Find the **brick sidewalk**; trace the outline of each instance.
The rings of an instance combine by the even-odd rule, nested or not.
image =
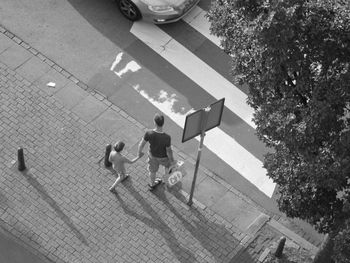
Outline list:
[[[0,162],[5,165],[1,171],[1,192],[0,215],[1,224],[14,235],[55,262],[229,262],[238,254],[242,254],[242,241],[245,236],[234,227],[207,208],[203,209],[195,206],[189,210],[185,204],[186,200],[176,189],[170,193],[163,186],[153,194],[146,189],[147,177],[145,157],[129,168],[133,177],[118,188],[119,195],[111,194],[108,189],[114,178],[111,172],[103,167],[100,161],[104,151],[104,146],[116,138],[107,137],[91,125],[84,122],[57,101],[4,64],[0,63],[1,108],[0,117],[0,132],[6,136],[1,136],[0,143],[3,147]],[[17,171],[16,155],[18,146],[24,147],[27,170],[23,172]],[[255,261],[248,255],[245,263]]]

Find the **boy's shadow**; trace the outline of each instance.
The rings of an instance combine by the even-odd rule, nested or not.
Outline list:
[[[136,218],[141,221],[148,226],[155,229],[159,230],[159,232],[165,240],[172,251],[178,260],[183,263],[192,262],[196,262],[196,259],[194,255],[190,250],[186,249],[183,245],[179,243],[174,234],[173,231],[162,219],[151,206],[148,202],[146,202],[142,195],[139,194],[138,190],[134,188],[131,177],[124,183],[125,188],[139,203],[143,209],[151,218],[151,219],[136,212],[128,206],[118,194],[115,195],[125,213]]]

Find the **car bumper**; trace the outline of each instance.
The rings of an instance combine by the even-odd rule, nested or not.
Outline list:
[[[180,20],[185,16],[198,4],[200,0],[193,0],[190,4],[181,11],[175,11],[171,13],[162,14],[154,13],[147,13],[149,14],[143,16],[143,19],[154,23],[155,24],[163,24],[172,23]]]

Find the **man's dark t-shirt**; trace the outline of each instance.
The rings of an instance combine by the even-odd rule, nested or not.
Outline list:
[[[167,157],[166,148],[171,146],[171,137],[167,134],[163,132],[161,133],[151,130],[153,131],[147,131],[144,136],[144,140],[150,143],[150,151],[152,155],[152,156],[156,157],[161,158]]]

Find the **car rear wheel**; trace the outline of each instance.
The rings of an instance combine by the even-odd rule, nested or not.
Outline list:
[[[119,0],[119,4],[118,5],[121,12],[126,18],[132,21],[136,21],[140,19],[141,19],[141,14],[139,10],[135,4],[132,1],[128,0]]]

